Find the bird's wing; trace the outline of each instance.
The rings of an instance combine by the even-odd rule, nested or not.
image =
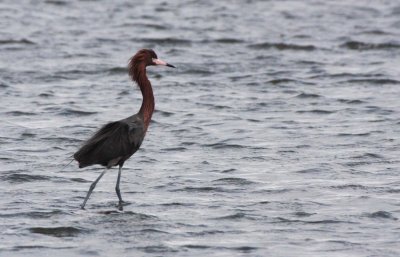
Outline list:
[[[113,122],[105,125],[82,146],[74,156],[75,159],[79,162],[79,166],[82,167],[88,166],[94,164],[100,164],[105,166],[109,166],[109,162],[113,160],[127,159],[139,148],[144,136],[144,129],[140,122],[133,122],[127,123],[125,119],[121,121]]]

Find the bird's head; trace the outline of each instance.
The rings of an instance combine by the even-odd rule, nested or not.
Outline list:
[[[154,50],[150,49],[141,49],[132,57],[131,62],[140,63],[144,64],[145,66],[160,65],[171,67],[175,68],[176,67],[158,58]]]
[[[141,49],[130,59],[129,66],[128,68],[130,77],[135,81],[137,81],[140,73],[148,66],[152,66],[159,65],[171,67],[175,68],[176,67],[162,60],[158,59],[158,58],[155,52],[151,49]]]

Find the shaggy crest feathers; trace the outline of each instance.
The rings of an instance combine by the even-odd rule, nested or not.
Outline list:
[[[143,49],[139,51],[130,59],[128,66],[128,69],[129,75],[133,81],[134,81],[139,84],[140,84],[140,78],[142,78],[144,74],[146,66],[153,65],[153,59],[157,59],[157,55],[155,53],[152,49]]]

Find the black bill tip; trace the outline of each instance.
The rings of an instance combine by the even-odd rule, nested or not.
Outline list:
[[[174,68],[176,68],[174,65],[167,63],[166,66]]]

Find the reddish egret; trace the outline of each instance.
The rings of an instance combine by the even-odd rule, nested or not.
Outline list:
[[[146,67],[154,65],[162,65],[175,68],[174,66],[159,59],[153,50],[147,49],[142,49],[135,54],[131,59],[128,66],[130,78],[137,83],[140,88],[143,98],[142,104],[138,113],[124,119],[114,122],[109,123],[104,126],[88,140],[84,144],[74,155],[74,159],[79,162],[79,168],[81,168],[96,164],[99,164],[106,167],[97,179],[92,183],[81,207],[83,209],[93,190],[98,182],[109,168],[119,165],[119,169],[117,181],[115,190],[119,200],[118,206],[119,210],[123,209],[122,205],[123,203],[119,187],[122,169],[124,162],[132,156],[139,148],[144,138],[150,122],[155,106],[153,93],[151,84],[146,75]]]

